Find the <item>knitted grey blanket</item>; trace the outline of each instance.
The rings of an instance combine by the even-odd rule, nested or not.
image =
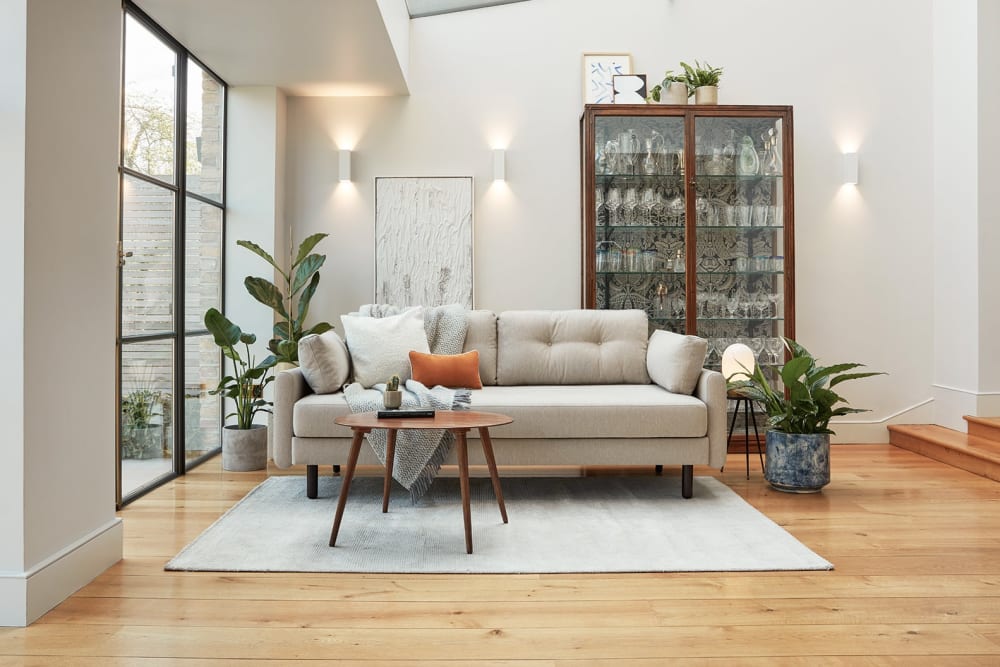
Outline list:
[[[393,477],[410,491],[412,500],[416,502],[429,488],[454,442],[454,436],[446,430],[404,430],[397,433],[393,472]],[[468,328],[466,310],[461,304],[421,308],[430,351],[435,354],[458,354],[462,352]],[[405,383],[401,408],[406,409],[428,408],[438,410],[468,410],[470,405],[470,392],[464,389],[454,390],[439,386],[429,389],[419,382],[410,380]],[[344,388],[345,399],[353,413],[384,410],[383,392],[386,384],[377,384],[367,390],[356,383]],[[402,313],[406,308],[383,304],[366,304],[359,308],[358,315],[372,317],[385,317]],[[386,430],[376,429],[367,434],[367,440],[384,466],[387,435]]]
[[[455,441],[451,431],[439,429],[421,429],[417,430],[401,430],[397,432],[393,469],[393,477],[410,491],[412,500],[416,502],[431,485]],[[470,392],[466,389],[453,390],[440,386],[430,389],[415,380],[408,380],[402,393],[401,409],[468,410],[470,403]],[[345,399],[353,413],[377,411],[385,409],[383,398],[384,384],[377,384],[369,390],[357,383],[353,383],[344,388]],[[382,465],[386,463],[387,431],[383,429],[374,429],[365,436]]]

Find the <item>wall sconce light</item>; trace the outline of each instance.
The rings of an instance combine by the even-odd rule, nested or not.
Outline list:
[[[342,149],[338,151],[339,173],[339,182],[347,182],[351,181],[351,158],[352,150]]]
[[[856,152],[843,153],[843,183],[856,185],[858,181],[859,168],[858,155]]]
[[[505,149],[495,149],[493,152],[493,163],[494,181],[505,181]]]

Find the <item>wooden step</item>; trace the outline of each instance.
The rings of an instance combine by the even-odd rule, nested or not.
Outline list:
[[[967,415],[963,417],[967,422],[967,428],[969,435],[987,439],[995,442],[1000,443],[1000,417],[979,417]]]
[[[995,441],[935,425],[920,424],[916,425],[889,425],[891,444],[993,480],[1000,481],[1000,442]]]

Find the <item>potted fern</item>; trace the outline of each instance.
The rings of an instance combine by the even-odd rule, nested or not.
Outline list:
[[[272,309],[280,320],[273,326],[273,338],[268,342],[268,348],[274,356],[277,364],[298,365],[298,341],[308,334],[321,334],[333,328],[328,322],[320,322],[305,329],[305,321],[308,314],[310,302],[320,282],[319,270],[325,262],[326,256],[312,252],[316,245],[329,235],[325,233],[317,233],[303,240],[288,270],[283,269],[269,253],[252,241],[238,240],[237,245],[246,248],[263,259],[275,269],[281,277],[282,285],[278,286],[266,278],[250,276],[246,277],[244,283],[247,290],[253,298]]]
[[[831,431],[828,424],[833,417],[868,411],[837,404],[848,402],[832,389],[843,382],[884,374],[877,372],[849,372],[864,365],[857,363],[845,363],[821,367],[812,355],[794,340],[783,338],[784,344],[791,357],[778,370],[786,391],[773,390],[759,364],[751,371],[743,366],[750,378],[730,383],[733,390],[761,404],[768,415],[768,428],[766,440],[765,478],[776,490],[801,493],[817,492],[830,481],[829,451]]]
[[[213,395],[221,394],[235,403],[235,411],[225,417],[236,417],[236,423],[225,427],[223,431],[223,469],[229,471],[244,471],[265,469],[267,460],[267,425],[253,423],[255,416],[260,412],[269,413],[271,403],[263,398],[263,388],[275,378],[270,373],[276,362],[275,357],[271,355],[256,364],[249,346],[257,340],[254,334],[244,332],[215,308],[210,308],[206,313],[204,319],[206,327],[225,356],[232,361],[235,374],[224,376],[216,388],[209,393]],[[243,355],[237,347],[240,343],[244,346]]]
[[[685,72],[684,78],[689,90],[693,91],[696,104],[718,104],[718,87],[723,69],[713,67],[707,62],[703,65],[696,59],[694,67],[684,62],[679,63]]]

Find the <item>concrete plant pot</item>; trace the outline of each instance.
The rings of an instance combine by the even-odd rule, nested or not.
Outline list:
[[[714,105],[718,104],[718,90],[717,86],[699,86],[694,90],[695,100],[695,104],[708,105]]]
[[[384,404],[386,409],[396,409],[401,406],[402,398],[402,390],[384,390]]]
[[[830,482],[830,434],[789,434],[769,429],[766,439],[766,456],[764,476],[771,486],[780,491],[795,493],[814,493],[819,491]]]
[[[688,92],[687,85],[682,82],[672,82],[669,86],[661,91],[660,104],[684,105],[688,103]]]
[[[268,430],[266,426],[254,424],[251,429],[240,429],[235,426],[226,426],[223,431],[222,464],[223,469],[227,471],[250,471],[266,469],[267,460],[267,436]]]

